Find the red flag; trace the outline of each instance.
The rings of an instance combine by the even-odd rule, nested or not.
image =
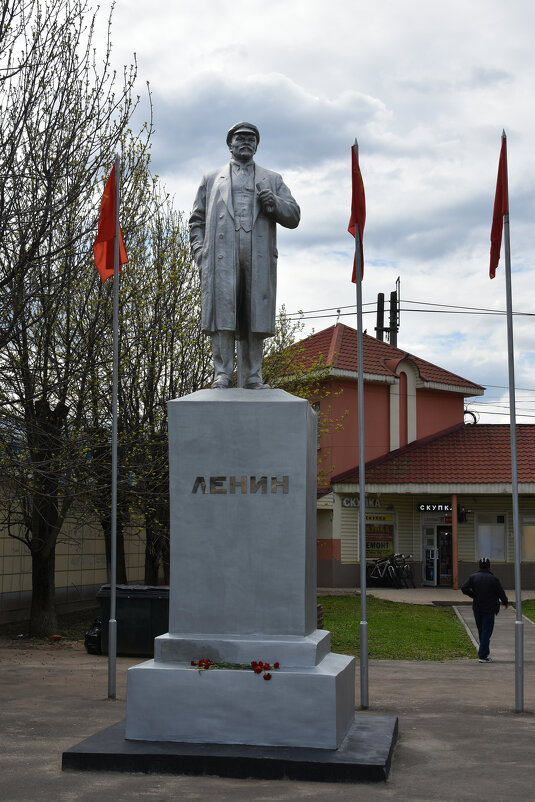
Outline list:
[[[363,234],[366,216],[365,196],[364,187],[357,155],[356,146],[351,147],[352,171],[352,190],[351,213],[348,230],[355,238],[356,226],[358,229],[361,264],[361,279],[363,276],[364,270],[363,247]],[[352,275],[352,282],[356,284],[356,253],[355,256]]]
[[[491,234],[490,263],[490,267],[489,274],[491,279],[495,277],[495,272],[499,262],[501,249],[503,226],[503,216],[508,213],[508,192],[507,169],[507,155],[506,136],[503,132],[499,162]]]
[[[105,280],[114,274],[114,247],[116,228],[116,170],[114,165],[109,176],[102,196],[98,226],[98,232],[93,247],[95,265],[104,284]],[[128,262],[127,256],[120,227],[119,228],[119,272],[121,272],[121,265]]]

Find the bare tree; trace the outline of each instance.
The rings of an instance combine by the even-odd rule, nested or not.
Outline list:
[[[148,135],[128,142],[128,127],[136,102],[134,93],[135,65],[126,68],[120,82],[110,67],[110,40],[100,65],[92,47],[95,17],[85,0],[34,0],[16,20],[24,19],[24,29],[13,34],[8,52],[18,67],[1,85],[0,157],[4,170],[0,200],[0,318],[1,356],[0,412],[2,427],[8,434],[2,445],[9,497],[4,508],[11,535],[20,539],[29,548],[32,559],[31,633],[49,635],[57,628],[54,598],[55,544],[72,501],[84,492],[79,480],[80,454],[84,454],[85,407],[93,360],[102,358],[101,348],[109,318],[108,289],[102,287],[91,263],[91,249],[103,176],[109,171],[116,151],[124,143],[141,162],[146,158]]]

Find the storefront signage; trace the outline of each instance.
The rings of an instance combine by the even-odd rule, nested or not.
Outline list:
[[[350,508],[359,508],[359,496],[351,496],[349,497],[343,497],[341,502],[343,507]],[[378,498],[366,498],[365,507],[378,508],[380,507],[380,502]]]
[[[451,512],[452,508],[451,504],[434,502],[427,503],[421,503],[417,505],[417,509],[421,512]]]

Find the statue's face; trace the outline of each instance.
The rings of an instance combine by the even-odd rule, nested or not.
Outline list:
[[[232,136],[229,147],[231,153],[234,158],[235,159],[242,162],[247,162],[253,157],[257,149],[257,142],[255,134],[251,131],[239,131]]]

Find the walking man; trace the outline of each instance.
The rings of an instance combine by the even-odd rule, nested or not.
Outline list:
[[[480,664],[493,662],[490,656],[490,640],[494,627],[495,617],[499,612],[501,600],[507,610],[509,601],[499,580],[490,570],[490,560],[482,557],[479,561],[479,571],[471,575],[461,587],[462,592],[473,599],[473,610],[480,641],[478,655]]]
[[[202,309],[202,330],[211,336],[214,367],[213,389],[232,387],[235,339],[241,342],[241,367],[243,374],[243,386],[247,389],[267,389],[262,379],[263,340],[275,333],[277,263],[276,224],[289,228],[296,228],[300,219],[300,209],[280,175],[257,165],[253,160],[260,138],[258,127],[243,121],[233,126],[227,134],[227,142],[231,155],[230,163],[204,177],[197,193],[189,223],[191,248],[201,275]]]

